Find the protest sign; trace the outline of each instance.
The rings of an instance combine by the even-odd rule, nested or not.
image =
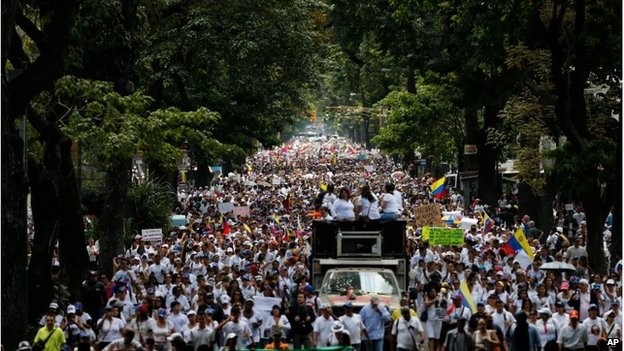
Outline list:
[[[461,219],[461,224],[460,222],[459,228],[466,230],[468,230],[470,229],[472,225],[477,225],[478,221],[479,220],[475,219],[465,217]]]
[[[234,206],[232,212],[234,216],[250,217],[250,207],[248,206]]]
[[[429,227],[424,227],[422,231],[422,236],[423,240],[428,240],[431,245],[454,246],[458,246],[463,245],[464,241],[463,229],[453,228]]]
[[[281,306],[281,302],[282,302],[281,298],[277,298],[260,296],[253,296],[254,305],[253,309],[255,313],[257,313],[262,320],[267,320],[270,316],[272,308],[275,305]]]
[[[431,204],[419,206],[414,208],[413,212],[415,217],[415,222],[418,227],[422,227],[431,225],[438,226],[442,226],[443,224],[440,213],[439,205],[435,204]]]
[[[143,229],[141,232],[143,241],[162,241],[162,229],[158,228],[160,229]]]
[[[232,203],[228,202],[224,203],[219,203],[218,206],[219,212],[223,214],[231,211],[234,209],[234,205]]]

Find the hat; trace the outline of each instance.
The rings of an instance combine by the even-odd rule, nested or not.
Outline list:
[[[50,302],[49,309],[58,309],[58,304],[54,302],[52,302],[51,304]]]
[[[561,301],[557,301],[555,304],[555,307],[559,308],[560,307],[565,307],[563,303]]]
[[[191,310],[188,311],[186,315],[188,316],[193,315],[197,315],[196,311],[191,309]]]
[[[594,309],[594,310],[598,310],[598,306],[595,304],[590,304],[588,310],[588,311]]]
[[[110,305],[106,305],[104,308],[105,311],[112,311],[112,306]]]
[[[560,289],[563,290],[568,290],[569,288],[569,282],[565,281],[561,283]]]
[[[136,235],[135,235],[134,239],[137,240],[142,239],[142,236],[138,234]]]
[[[332,331],[338,333],[343,331],[344,329],[344,327],[342,323],[338,321],[335,321],[332,327]]]
[[[461,294],[457,294],[453,296],[452,299],[452,300],[456,300],[461,302],[463,300],[463,296]]]
[[[171,336],[167,337],[167,340],[170,341],[180,341],[184,342],[184,338],[183,338],[182,334],[178,333],[173,333]]]
[[[592,290],[599,290],[601,289],[601,285],[597,283],[593,283],[595,284],[592,284]]]
[[[206,299],[210,298],[214,298],[214,293],[211,292],[207,292],[206,295]]]
[[[76,302],[74,305],[76,309],[76,311],[81,311],[83,307],[82,303],[80,302]]]
[[[245,303],[249,303],[249,301],[252,305],[254,304],[254,300],[251,298],[249,298],[245,300]]]
[[[18,350],[20,351],[24,350],[28,350],[30,349],[30,345],[28,341],[21,341],[18,346]]]
[[[227,333],[226,340],[230,340],[236,338],[237,336],[237,334],[232,332],[228,334]]]
[[[230,253],[234,251],[233,250],[231,247],[229,247],[226,249],[226,253]]]
[[[549,309],[545,307],[541,309],[537,312],[540,314],[546,314],[550,316],[551,314],[551,313],[550,309]]]
[[[326,303],[322,303],[320,307],[321,311],[323,309],[327,309],[332,307],[330,305]]]
[[[228,295],[224,294],[222,296],[221,294],[220,300],[222,304],[226,304],[230,302],[230,297]]]
[[[313,286],[309,284],[305,286],[304,289],[307,292],[313,292],[314,290]]]
[[[167,316],[167,314],[166,309],[161,308],[161,309],[158,310],[158,315],[159,317],[163,317],[163,318]]]
[[[76,312],[76,307],[73,305],[69,305],[67,308],[67,313],[70,314],[75,314]]]
[[[475,305],[480,306],[485,306],[485,304],[481,301],[480,301]]]
[[[589,285],[589,283],[587,279],[580,279],[578,283],[581,284]]]
[[[126,286],[122,286],[124,285],[116,287],[115,292],[119,293],[123,293],[127,292],[127,290]]]
[[[348,309],[353,308],[353,305],[351,301],[347,301],[343,306],[343,307]]]
[[[497,281],[496,284],[498,286],[503,287],[505,286],[504,282],[500,281]]]
[[[615,281],[612,279],[608,279],[606,283],[606,285],[615,285]]]
[[[556,227],[556,231],[559,233],[563,233],[563,228],[561,227]]]
[[[148,311],[148,306],[145,304],[140,304],[140,305],[136,307],[136,311],[140,313],[147,313]]]
[[[571,310],[569,314],[569,318],[571,319],[573,318],[578,319],[579,317],[578,311],[574,310]]]

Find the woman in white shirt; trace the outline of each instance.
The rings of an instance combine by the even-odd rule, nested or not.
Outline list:
[[[381,217],[381,221],[392,221],[397,219],[397,214],[399,210],[399,206],[394,195],[394,185],[391,183],[386,183],[384,188],[385,192],[381,197],[381,210],[382,208]]]
[[[282,313],[279,305],[273,305],[272,307],[271,314],[263,322],[262,327],[264,327],[261,340],[262,345],[265,345],[268,340],[270,336],[270,333],[273,328],[278,327],[281,331],[284,337],[291,328],[288,318]]]
[[[621,337],[621,330],[615,320],[615,312],[611,311],[607,314],[606,318],[607,326],[606,328],[607,338],[616,338],[620,339]]]
[[[378,221],[381,217],[378,210],[378,200],[375,196],[371,191],[370,186],[366,184],[361,187],[360,192],[360,196],[358,200],[356,209],[355,213],[357,214],[358,220],[362,220],[362,219],[367,217],[371,221]]]
[[[535,325],[540,339],[540,343],[543,350],[557,350],[558,347],[556,342],[557,340],[557,331],[560,327],[557,321],[551,318],[551,312],[549,308],[545,307],[537,311],[538,312],[540,319],[536,321]]]
[[[98,339],[102,348],[108,345],[112,341],[123,337],[121,333],[122,328],[124,328],[125,324],[123,320],[119,318],[113,317],[113,310],[111,306],[107,306],[105,309],[104,316],[98,320],[97,324],[97,328],[99,329]]]
[[[354,221],[355,219],[354,205],[351,203],[349,190],[346,188],[342,188],[339,193],[337,198],[334,202],[331,209],[331,213],[334,218],[339,221]]]

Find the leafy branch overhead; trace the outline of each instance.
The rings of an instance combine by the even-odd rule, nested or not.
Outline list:
[[[219,114],[204,108],[200,108],[194,111],[182,111],[173,107],[152,111],[148,110],[154,100],[138,91],[125,97],[114,91],[113,83],[81,79],[67,75],[55,83],[55,94],[60,104],[70,107],[72,112],[68,122],[62,129],[92,157],[104,166],[110,166],[111,162],[122,159],[130,159],[139,151],[147,162],[156,162],[168,169],[175,170],[177,160],[181,155],[181,146],[187,143],[216,158],[225,148],[213,137],[213,131],[220,118]]]

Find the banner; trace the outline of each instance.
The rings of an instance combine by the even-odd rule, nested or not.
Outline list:
[[[424,227],[422,231],[422,240],[428,240],[431,245],[452,246],[459,246],[463,245],[464,241],[463,229],[453,228],[428,227]]]
[[[443,226],[440,213],[439,205],[435,204],[430,204],[419,206],[414,208],[413,212],[415,217],[415,222],[417,227],[434,226]]]
[[[142,240],[146,242],[147,241],[162,241],[162,229],[144,229],[141,231],[142,235]]]
[[[232,212],[234,216],[250,217],[250,207],[248,206],[234,206]]]

